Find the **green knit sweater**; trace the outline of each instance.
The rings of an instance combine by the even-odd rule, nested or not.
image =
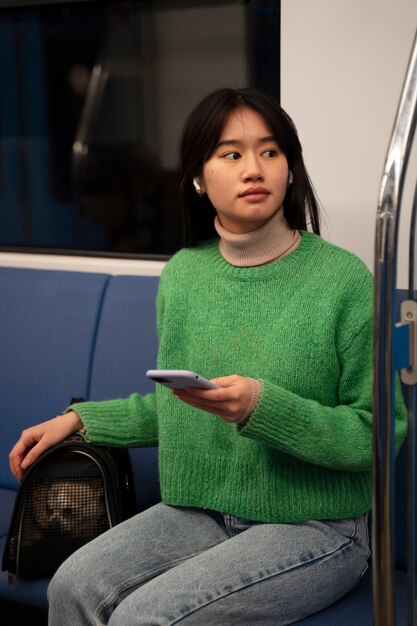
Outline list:
[[[372,396],[373,278],[359,258],[305,231],[300,244],[291,254],[271,264],[250,268],[233,267],[223,259],[214,240],[193,248],[183,249],[170,260],[162,273],[157,302],[159,342],[158,368],[195,370],[207,378],[237,374],[262,381],[262,392],[256,408],[244,426],[229,425],[214,415],[192,408],[174,397],[169,389],[157,385],[156,393],[97,403],[88,402],[74,406],[87,428],[87,440],[98,443],[129,446],[158,444],[162,499],[166,504],[211,509],[265,522],[294,522],[307,519],[335,519],[355,516],[369,510],[371,502]],[[401,441],[406,429],[406,410],[397,393],[397,432]]]

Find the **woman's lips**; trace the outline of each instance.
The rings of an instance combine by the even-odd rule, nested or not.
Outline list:
[[[269,195],[269,192],[265,189],[261,187],[255,187],[253,188],[249,188],[239,194],[239,197],[243,198],[244,197],[255,200],[258,199],[262,199]]]

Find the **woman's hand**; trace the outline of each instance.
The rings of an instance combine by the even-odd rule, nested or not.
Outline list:
[[[69,412],[24,430],[9,455],[10,468],[13,474],[18,480],[22,479],[23,471],[36,460],[44,451],[63,440],[67,437],[83,427],[83,425],[78,415],[73,411]]]
[[[249,378],[236,375],[229,376],[212,379],[212,381],[221,387],[221,389],[208,390],[197,388],[188,388],[184,390],[177,389],[173,390],[174,395],[181,400],[194,407],[218,416],[226,422],[233,423],[241,423],[246,417],[247,411],[252,401],[254,392],[253,381]]]

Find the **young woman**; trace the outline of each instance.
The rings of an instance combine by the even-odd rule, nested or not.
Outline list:
[[[192,624],[290,624],[331,604],[355,587],[366,569],[369,554],[366,516],[371,504],[371,491],[373,280],[359,258],[320,239],[318,205],[303,162],[301,147],[292,121],[275,101],[252,89],[221,89],[206,97],[189,116],[182,136],[180,194],[185,212],[187,244],[163,269],[158,297],[159,368],[193,370],[215,381],[221,389],[170,390],[158,385],[157,393],[105,402],[76,404],[65,414],[26,430],[10,453],[11,469],[17,477],[43,450],[81,428],[90,442],[123,446],[158,445],[162,503],[108,531],[72,555],[55,574],[49,589],[50,625],[107,624],[114,626]],[[404,436],[406,412],[399,400],[397,414],[398,441]]]

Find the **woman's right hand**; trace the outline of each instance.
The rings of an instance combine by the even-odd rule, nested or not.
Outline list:
[[[23,471],[33,463],[46,450],[52,446],[60,442],[75,432],[83,428],[83,424],[78,415],[73,411],[69,412],[24,430],[9,455],[10,468],[12,473],[18,480],[22,480]]]

